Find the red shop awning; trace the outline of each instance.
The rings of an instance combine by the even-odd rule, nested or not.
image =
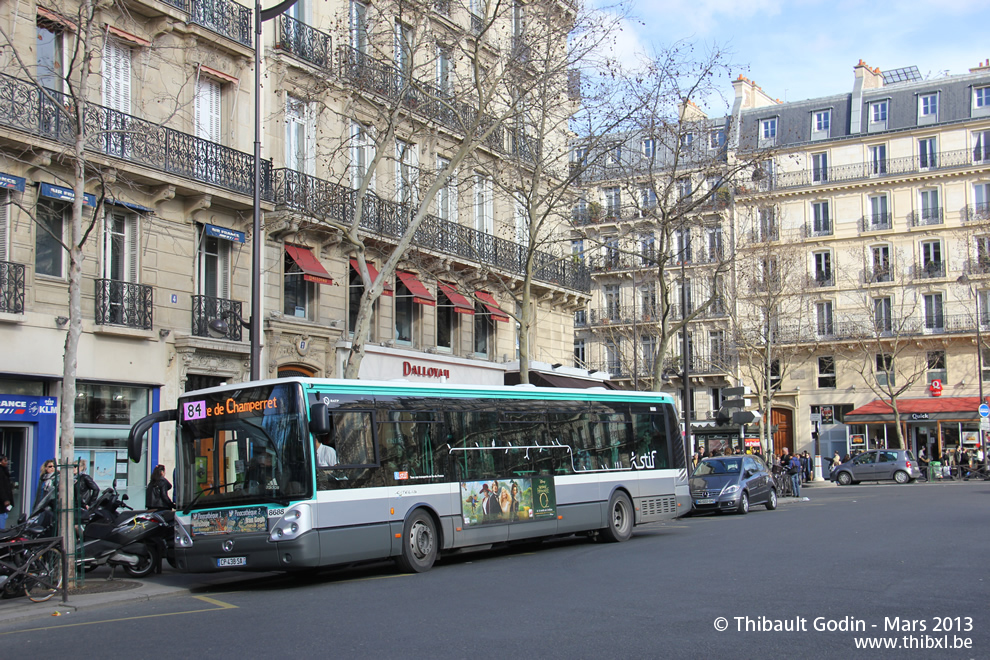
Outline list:
[[[333,284],[333,281],[329,274],[312,252],[311,248],[286,244],[285,248],[290,257],[302,271],[305,280],[322,284]]]
[[[376,282],[379,276],[379,273],[375,267],[371,262],[366,262],[367,264],[368,272],[373,282]],[[385,283],[382,295],[390,296],[394,296],[394,290],[388,282]],[[351,258],[350,261],[351,266],[358,272],[360,272],[358,262],[355,258]]]
[[[413,302],[424,305],[435,306],[436,300],[417,277],[414,273],[399,270],[397,273],[398,278],[408,289],[413,297]]]
[[[442,282],[438,282],[438,287],[448,299],[453,306],[455,312],[465,314],[474,315],[474,307],[466,297],[456,291],[453,285],[447,284]]]
[[[493,318],[498,321],[507,322],[511,319],[501,309],[491,294],[481,291],[477,291],[475,294],[477,297],[488,310]]]

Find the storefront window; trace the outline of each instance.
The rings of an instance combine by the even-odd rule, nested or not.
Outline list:
[[[101,488],[110,487],[115,479],[120,493],[127,493],[135,508],[142,508],[144,503],[144,490],[149,473],[147,449],[138,464],[128,462],[126,440],[131,425],[149,412],[150,388],[106,384],[78,383],[75,405],[75,443],[76,459],[86,459],[90,474]]]

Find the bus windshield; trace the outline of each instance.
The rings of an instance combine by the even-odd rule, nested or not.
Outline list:
[[[176,503],[182,510],[270,502],[288,504],[291,500],[307,498],[312,494],[311,469],[307,460],[308,434],[298,385],[294,383],[278,384],[191,395],[179,401],[179,452]]]

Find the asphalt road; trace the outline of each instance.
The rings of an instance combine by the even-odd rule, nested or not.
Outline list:
[[[881,658],[990,658],[990,590],[986,576],[990,482],[807,488],[808,502],[785,503],[774,513],[759,507],[746,516],[706,516],[640,527],[628,543],[613,545],[572,539],[448,558],[426,575],[400,575],[389,563],[304,577],[272,576],[250,578],[185,595],[90,610],[57,619],[23,621],[0,627],[0,653],[7,658],[48,656],[55,652],[81,658],[186,657],[499,658]],[[899,645],[890,650],[856,648],[859,639]]]

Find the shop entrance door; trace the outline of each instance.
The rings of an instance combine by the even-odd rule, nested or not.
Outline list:
[[[925,448],[925,454],[930,460],[938,449],[937,444],[937,431],[935,426],[916,424],[911,426],[913,439],[913,451],[916,457],[919,456],[921,448]]]
[[[12,482],[14,499],[12,503],[13,508],[8,513],[7,524],[9,528],[14,525],[21,513],[29,513],[30,504],[29,499],[32,481],[31,450],[30,452],[31,427],[27,425],[0,424],[0,454],[7,455],[10,461],[8,467]]]

